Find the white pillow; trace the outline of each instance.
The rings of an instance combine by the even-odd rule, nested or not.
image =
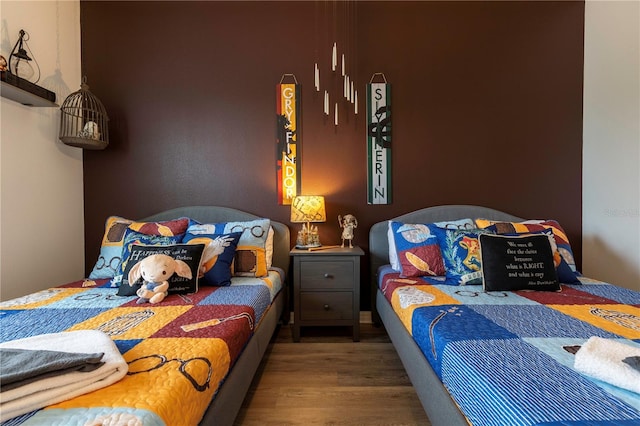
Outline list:
[[[272,265],[273,253],[274,230],[272,226],[270,226],[265,246],[266,257],[266,261],[267,269],[271,268]]]
[[[388,222],[388,232],[387,232],[389,251],[389,259],[392,269],[399,272],[401,271],[401,269],[397,254],[396,247],[391,224],[392,222],[390,219]]]

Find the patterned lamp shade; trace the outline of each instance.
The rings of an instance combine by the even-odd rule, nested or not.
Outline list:
[[[316,225],[311,227],[310,222],[326,222],[325,204],[323,196],[297,196],[292,200],[291,209],[291,222],[296,223],[303,223],[302,228],[298,234],[296,248],[309,248],[321,246]]]
[[[291,222],[294,223],[321,222],[326,222],[325,202],[323,196],[305,195],[307,196],[296,196],[293,200],[291,206]]]

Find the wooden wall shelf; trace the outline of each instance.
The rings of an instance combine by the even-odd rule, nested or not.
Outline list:
[[[13,75],[5,71],[1,71],[0,91],[0,95],[5,98],[12,100],[27,106],[38,107],[59,107],[55,102],[55,93]]]

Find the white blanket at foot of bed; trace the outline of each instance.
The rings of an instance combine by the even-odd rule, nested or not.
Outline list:
[[[574,366],[577,371],[611,384],[640,394],[640,372],[623,361],[626,357],[640,356],[640,347],[636,347],[625,344],[612,339],[607,339],[594,336],[588,339],[575,354]]]
[[[81,330],[75,331],[40,335],[18,340],[10,341],[0,344],[0,348],[11,348],[18,349],[60,351],[75,353],[91,353],[100,352],[104,353],[102,360],[104,364],[95,370],[88,372],[73,371],[65,374],[40,380],[0,393],[0,421],[4,421],[22,414],[90,392],[110,385],[122,379],[128,371],[128,365],[111,339],[105,333],[95,330]]]

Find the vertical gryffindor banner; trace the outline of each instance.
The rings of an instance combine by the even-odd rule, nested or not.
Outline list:
[[[301,140],[300,136],[301,110],[301,89],[294,75],[285,73],[277,87],[277,135],[277,156],[276,173],[278,197],[278,203],[282,205],[290,205],[300,188],[301,176],[300,172],[299,151]],[[284,83],[287,78],[292,79],[294,83]]]

